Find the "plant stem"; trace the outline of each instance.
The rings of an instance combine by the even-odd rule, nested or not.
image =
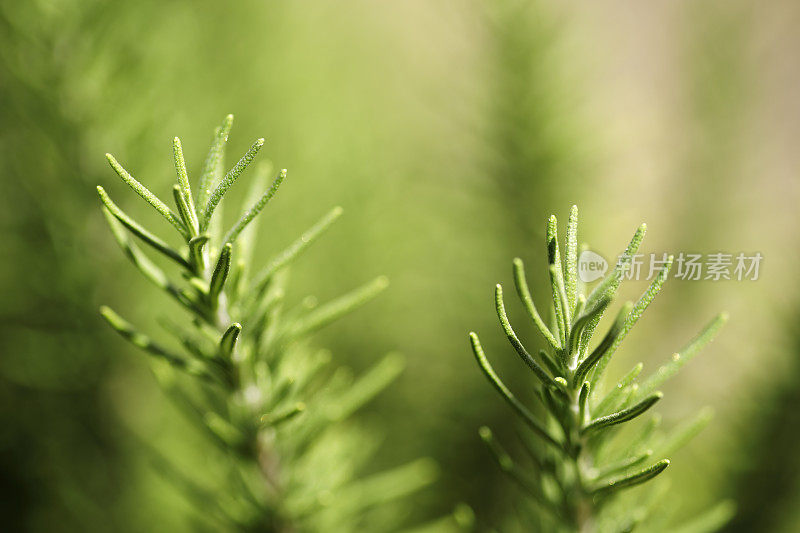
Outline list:
[[[581,435],[580,432],[583,422],[580,418],[579,389],[571,385],[568,392],[569,400],[568,416],[564,420],[568,427],[565,428],[566,442],[574,473],[573,486],[568,489],[570,496],[567,500],[568,515],[577,532],[586,532],[591,531],[592,518],[594,513],[593,502],[584,485],[585,471],[584,464],[593,462],[591,456],[587,454],[586,437]],[[569,375],[568,383],[572,384],[575,370],[571,368],[567,370]]]

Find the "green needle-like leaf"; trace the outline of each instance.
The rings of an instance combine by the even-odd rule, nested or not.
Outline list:
[[[184,192],[178,184],[173,187],[173,197],[182,221],[189,229],[191,237],[194,238],[198,234],[198,229],[196,217],[188,203]]]
[[[628,269],[631,263],[632,259],[638,251],[646,232],[646,224],[642,224],[636,231],[628,245],[616,264],[614,269],[590,294],[587,298],[586,307],[590,307],[604,297],[612,300],[615,296],[623,277],[624,272]],[[585,328],[583,334],[582,345],[587,347],[589,338],[592,336],[603,315],[595,317]]]
[[[229,360],[231,358],[235,348],[237,340],[242,330],[241,324],[237,323],[233,323],[225,332],[222,337],[219,344],[219,356],[225,360]]]
[[[196,361],[187,359],[183,357],[173,353],[154,342],[147,336],[135,330],[132,325],[106,306],[102,306],[99,311],[108,324],[122,336],[134,345],[152,355],[165,360],[174,366],[191,374],[209,378],[210,376],[200,363]]]
[[[189,180],[185,161],[180,139],[176,136],[173,141],[173,151],[178,183],[183,193],[191,219],[191,227],[195,228],[195,232],[197,231],[198,223],[195,206]]]
[[[552,379],[547,373],[533,358],[524,347],[513,330],[509,322],[504,305],[502,287],[498,283],[495,290],[496,311],[502,327],[508,339],[523,361],[546,386],[552,384]]]
[[[430,459],[422,458],[392,469],[378,473],[351,483],[343,487],[333,496],[331,506],[339,512],[349,511],[353,516],[360,517],[365,514],[365,510],[373,507],[386,508],[390,502],[411,493],[432,482],[438,474],[438,466]],[[318,505],[316,497],[313,505]]]
[[[579,412],[578,419],[581,425],[588,423],[589,410],[588,401],[591,386],[589,381],[584,382],[579,391],[578,402]]]
[[[197,302],[183,295],[178,287],[169,280],[165,273],[142,252],[130,239],[123,226],[106,207],[102,207],[104,215],[115,239],[125,254],[139,271],[149,280],[192,311],[197,312]]]
[[[504,449],[497,441],[489,428],[485,426],[480,428],[479,435],[488,448],[490,453],[503,472],[527,494],[537,506],[536,508],[560,524],[565,524],[566,522],[559,509],[553,506],[544,491],[540,480],[533,479],[529,476],[525,475],[521,468],[515,463]],[[473,523],[467,521],[467,525],[471,531]],[[455,531],[462,531],[464,527],[458,527]]]
[[[192,270],[195,274],[199,274],[205,270],[206,260],[204,249],[209,240],[209,235],[200,235],[191,239],[188,244],[190,261],[192,266]]]
[[[232,245],[228,243],[224,245],[221,252],[212,275],[209,285],[209,289],[208,293],[209,301],[214,309],[217,307],[220,294],[221,294],[228,276],[230,269],[231,254],[232,250]]]
[[[574,308],[576,304],[577,298],[578,269],[578,246],[577,242],[578,226],[578,210],[577,205],[573,205],[571,208],[568,222],[566,240],[565,258],[566,268],[565,284],[566,292],[570,308]]]
[[[619,472],[624,471],[639,465],[645,462],[652,457],[653,451],[648,449],[640,453],[628,457],[618,462],[602,467],[596,477],[596,479],[606,478]]]
[[[645,482],[653,478],[665,470],[670,463],[666,458],[645,469],[637,473],[612,480],[601,485],[593,489],[593,494],[601,494],[625,488],[632,487]]]
[[[506,451],[500,446],[494,438],[490,428],[484,426],[479,429],[479,434],[482,440],[486,443],[492,454],[495,458],[503,471],[510,471],[513,466],[513,461]]]
[[[102,187],[98,185],[97,190],[101,200],[110,213],[130,231],[144,242],[185,268],[190,269],[191,265],[176,251],[170,247],[163,241],[145,229],[134,221],[117,206],[110,198]]]
[[[586,298],[583,294],[579,294],[577,298],[572,316],[576,317],[580,316],[583,312],[585,308],[586,302]]]
[[[540,484],[524,475],[521,470],[514,462],[510,456],[493,435],[492,431],[488,427],[484,426],[479,429],[479,436],[486,445],[491,454],[502,470],[524,490],[538,501],[540,505],[546,505],[546,499],[542,491]]]
[[[559,375],[562,371],[558,365],[552,357],[544,350],[539,350],[538,354],[540,359],[547,368],[550,371],[551,375]]]
[[[541,390],[541,398],[544,405],[563,430],[565,429],[565,416],[566,410],[563,396],[557,388],[553,387],[543,387]],[[560,396],[557,401],[556,396]]]
[[[165,273],[151,261],[131,242],[122,225],[111,213],[106,207],[103,207],[103,213],[115,239],[122,249],[125,254],[132,262],[145,276],[148,279],[160,288],[166,290],[172,285],[169,281]]]
[[[264,191],[268,188],[269,180],[273,165],[270,161],[262,161],[254,168],[254,175],[250,183],[242,205],[248,207],[256,204],[262,196]],[[256,248],[259,225],[250,223],[239,234],[236,238],[237,248],[237,255],[239,261],[243,261],[247,271],[249,271],[255,249]],[[222,242],[226,242],[224,238]]]
[[[224,177],[214,190],[209,198],[202,216],[200,219],[200,228],[201,232],[205,231],[217,206],[227,191],[250,164],[264,144],[264,139],[262,138],[255,141],[248,151]]]
[[[405,358],[399,353],[389,353],[381,361],[376,364],[345,391],[332,406],[329,406],[328,416],[335,420],[343,420],[366,404],[395,380],[405,368]]]
[[[244,214],[233,228],[223,237],[223,242],[228,243],[233,243],[238,236],[257,215],[261,212],[277,191],[286,176],[287,170],[283,169],[276,178],[272,185],[250,209]]]
[[[176,214],[172,212],[166,204],[159,199],[148,189],[127,172],[110,153],[106,153],[106,157],[111,166],[124,182],[130,186],[133,190],[153,207],[180,232],[186,237],[189,231]]]
[[[599,382],[608,363],[618,347],[641,317],[644,312],[660,291],[664,283],[668,278],[674,257],[670,255],[667,262],[646,291],[636,303],[626,318],[622,328],[612,344],[606,352],[600,359],[595,368],[593,378],[593,384]]]
[[[722,313],[717,316],[685,347],[680,352],[673,354],[671,361],[661,367],[649,378],[643,383],[639,390],[639,396],[647,394],[661,386],[664,382],[678,372],[678,370],[695,356],[708,344],[715,338],[719,331],[728,319],[728,313]]]
[[[564,284],[563,272],[558,242],[557,225],[557,220],[555,215],[551,215],[548,221],[546,233],[548,260],[552,292],[556,321],[559,331],[559,337],[562,341],[562,345],[566,346],[568,333],[567,330],[568,326],[571,322],[570,314],[572,307],[567,302]]]
[[[227,115],[222,125],[216,129],[212,144],[204,163],[199,184],[198,194],[197,209],[198,214],[205,211],[208,200],[215,185],[216,180],[220,178],[222,162],[224,157],[224,150],[233,122],[233,115]]]
[[[343,211],[342,208],[337,206],[333,209],[282,252],[275,257],[255,278],[251,287],[259,288],[274,275],[273,274],[288,264],[293,260],[312,243],[340,217]]]
[[[598,300],[605,296],[611,298],[615,295],[616,291],[620,284],[624,273],[630,265],[633,258],[637,252],[646,233],[647,225],[643,224],[638,227],[625,250],[619,259],[613,271],[592,291],[587,299],[587,306],[592,305]]]
[[[516,398],[499,378],[486,358],[485,354],[476,333],[470,332],[470,339],[473,352],[481,368],[491,383],[534,432],[548,443],[560,450],[560,445],[526,407],[519,402]]]
[[[230,422],[214,412],[207,412],[204,418],[208,428],[223,444],[226,448],[234,450],[240,451],[246,441],[246,437],[244,433]]]
[[[595,419],[582,429],[582,433],[586,434],[600,429],[627,421],[637,417],[645,412],[663,397],[662,393],[658,392],[649,396],[635,405],[631,407],[615,413]]]
[[[537,328],[557,354],[561,349],[561,343],[543,322],[534,304],[526,278],[524,270],[524,264],[520,258],[515,258],[513,262],[514,277],[516,289],[519,296],[530,317],[534,322]]]
[[[279,413],[272,413],[262,416],[261,421],[264,426],[276,427],[296,417],[305,411],[306,407],[305,403],[299,402],[289,408]]]
[[[596,414],[604,414],[609,411],[614,409],[619,405],[620,401],[629,389],[634,380],[639,374],[643,368],[643,363],[639,363],[624,376],[620,380],[617,384],[603,399],[594,410]]]
[[[652,448],[657,435],[656,432],[660,427],[662,420],[661,416],[657,413],[654,413],[650,418],[643,423],[641,427],[635,435],[629,438],[629,444],[631,448]]]
[[[660,456],[665,456],[670,455],[684,446],[704,429],[711,421],[714,414],[713,409],[709,408],[703,408],[697,415],[673,430],[663,442],[658,446],[657,451]]]
[[[321,306],[298,321],[290,329],[287,336],[291,339],[316,331],[366,303],[388,287],[390,281],[384,276],[380,276],[371,282],[333,301]]]
[[[195,357],[201,359],[212,360],[207,350],[209,346],[208,340],[191,329],[187,327],[182,326],[166,317],[163,317],[158,320],[160,326],[167,332],[176,338],[184,348],[188,352]]]

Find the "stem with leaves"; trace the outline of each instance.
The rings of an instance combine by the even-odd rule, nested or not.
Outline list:
[[[172,190],[175,211],[132,176],[111,154],[106,156],[117,175],[177,230],[182,246],[174,247],[133,220],[98,186],[104,214],[118,244],[136,268],[185,312],[161,321],[171,342],[156,341],[106,306],[101,308],[102,317],[127,340],[153,357],[153,371],[176,402],[221,451],[220,460],[227,472],[221,487],[209,488],[169,467],[165,469],[211,529],[275,532],[306,531],[358,531],[372,509],[399,504],[401,497],[429,483],[435,468],[424,459],[361,480],[353,475],[369,456],[362,451],[364,436],[338,424],[387,386],[400,373],[404,362],[396,353],[387,356],[358,380],[343,370],[328,372],[329,353],[312,349],[306,340],[312,333],[369,301],[388,286],[383,276],[331,302],[318,306],[310,299],[287,311],[284,299],[288,265],[339,218],[342,208],[335,208],[259,271],[251,271],[246,259],[255,239],[255,219],[272,199],[286,177],[285,169],[279,172],[265,191],[252,190],[247,210],[228,232],[220,232],[219,207],[226,193],[250,165],[265,142],[259,138],[232,168],[224,173],[224,151],[234,117],[228,116],[218,129],[202,170],[196,195],[192,190],[181,143],[177,137],[173,143],[177,180]],[[179,276],[173,277],[140,248],[140,243],[165,259],[170,267],[177,267]],[[263,168],[255,184],[264,184]]]
[[[501,380],[487,359],[476,332],[469,333],[471,347],[481,369],[490,382],[532,433],[533,441],[520,435],[533,467],[530,471],[510,456],[488,427],[481,428],[480,434],[502,469],[519,485],[536,507],[547,531],[597,531],[628,530],[648,517],[650,506],[622,506],[613,504],[624,489],[640,485],[658,476],[669,464],[668,454],[698,431],[710,419],[706,410],[698,420],[667,438],[653,431],[654,426],[632,437],[624,432],[626,423],[647,413],[663,396],[656,389],[711,341],[728,318],[724,313],[714,318],[696,338],[641,384],[635,381],[643,365],[638,365],[607,392],[603,392],[602,379],[609,360],[658,293],[669,275],[671,256],[639,300],[622,306],[605,335],[596,343],[591,343],[594,333],[614,297],[644,237],[646,225],[639,227],[611,273],[587,295],[578,275],[578,209],[572,206],[565,241],[565,260],[563,264],[559,247],[556,216],[551,216],[546,227],[548,264],[552,296],[553,328],[546,326],[535,306],[521,259],[514,259],[513,268],[516,291],[547,347],[535,356],[523,345],[508,319],[501,285],[495,286],[495,305],[501,327],[514,350],[533,374],[536,394],[542,406],[540,417],[522,403]]]

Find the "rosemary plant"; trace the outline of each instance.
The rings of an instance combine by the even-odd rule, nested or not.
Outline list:
[[[248,263],[255,237],[254,219],[271,200],[287,175],[282,169],[263,193],[265,172],[256,178],[248,208],[231,228],[222,233],[220,212],[224,195],[250,165],[265,141],[259,138],[231,169],[223,173],[225,148],[233,118],[230,114],[216,131],[195,190],[191,188],[180,140],[174,138],[174,159],[177,179],[172,191],[175,211],[152,193],[107,153],[107,158],[115,172],[177,231],[183,244],[176,249],[134,221],[116,205],[102,187],[98,187],[104,214],[118,244],[137,269],[186,312],[162,321],[165,333],[173,338],[171,344],[163,344],[148,337],[108,307],[101,307],[102,316],[119,334],[154,358],[154,370],[173,398],[222,451],[223,486],[209,490],[170,467],[183,492],[195,502],[198,511],[214,529],[272,532],[390,530],[394,528],[374,522],[387,515],[388,503],[428,483],[433,475],[431,463],[421,459],[393,470],[357,480],[354,475],[375,448],[373,438],[351,426],[340,423],[392,381],[401,369],[403,360],[391,353],[359,380],[343,370],[328,371],[329,352],[311,349],[307,341],[310,334],[371,299],[388,285],[383,276],[334,301],[317,307],[310,298],[298,307],[283,309],[288,265],[341,216],[337,206],[260,270],[251,270]],[[175,281],[141,250],[131,235],[178,270],[183,282]]]
[[[532,299],[521,259],[512,261],[516,292],[548,348],[533,355],[522,343],[508,320],[501,284],[495,287],[495,305],[500,324],[511,345],[535,377],[535,393],[543,407],[541,417],[534,414],[503,383],[487,359],[476,332],[469,333],[472,349],[482,371],[530,431],[519,435],[528,467],[510,456],[488,427],[482,427],[479,434],[502,469],[521,487],[537,510],[533,513],[543,531],[629,531],[647,519],[655,499],[621,500],[623,490],[654,479],[670,465],[666,457],[706,425],[711,414],[703,409],[696,418],[666,437],[657,430],[658,416],[633,429],[626,423],[648,412],[663,396],[657,389],[712,340],[728,317],[720,313],[685,347],[647,379],[636,382],[643,366],[640,362],[606,392],[601,385],[605,370],[611,357],[661,289],[668,276],[672,262],[672,256],[637,303],[627,302],[620,308],[607,332],[596,342],[591,342],[601,319],[610,304],[645,235],[646,225],[640,225],[612,272],[587,295],[578,275],[578,209],[573,205],[569,216],[563,264],[558,242],[556,216],[550,216],[546,231],[549,277],[552,290],[552,327],[545,325]],[[685,531],[706,531],[731,515],[727,502],[686,527]]]

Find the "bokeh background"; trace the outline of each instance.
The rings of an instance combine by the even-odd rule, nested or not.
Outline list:
[[[400,350],[408,359],[408,370],[359,417],[384,438],[376,467],[428,455],[440,464],[439,481],[418,496],[413,520],[426,521],[466,501],[483,523],[497,523],[510,511],[515,489],[499,474],[476,434],[481,423],[509,429],[514,420],[473,363],[465,332],[478,330],[496,366],[518,391],[529,383],[502,337],[493,312],[493,283],[511,283],[510,259],[523,256],[538,294],[545,288],[544,223],[551,211],[564,220],[572,202],[581,206],[582,240],[611,256],[620,251],[639,222],[649,223],[644,252],[760,253],[764,256],[758,281],[671,281],[627,342],[611,369],[621,372],[640,359],[651,372],[721,308],[733,317],[721,337],[667,386],[659,409],[669,427],[708,404],[718,413],[710,428],[674,457],[666,506],[680,520],[725,497],[739,504],[729,531],[797,531],[800,527],[800,418],[800,302],[795,280],[800,118],[800,5],[791,1],[698,0],[600,1],[215,2],[60,0],[3,0],[0,4],[0,226],[0,520],[7,531],[180,531],[190,529],[189,506],[153,466],[152,449],[179,462],[188,471],[204,470],[204,446],[156,386],[145,359],[101,323],[96,307],[107,302],[142,321],[157,313],[162,297],[125,261],[106,229],[93,186],[103,184],[126,210],[148,220],[144,206],[120,184],[102,156],[108,150],[157,193],[166,195],[173,178],[170,139],[181,136],[191,171],[201,165],[214,128],[227,113],[236,114],[229,157],[239,156],[257,136],[268,138],[263,153],[290,176],[262,219],[261,259],[282,248],[333,205],[343,205],[346,216],[300,261],[293,272],[294,299],[311,293],[325,300],[377,274],[389,275],[392,287],[374,303],[318,335],[317,344],[330,347],[338,361],[360,371],[387,351]],[[518,305],[509,309],[529,343],[537,342]],[[622,292],[632,299],[645,284],[632,282]]]

